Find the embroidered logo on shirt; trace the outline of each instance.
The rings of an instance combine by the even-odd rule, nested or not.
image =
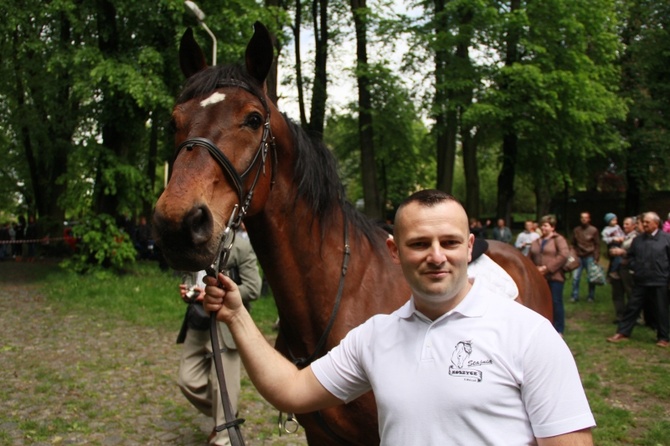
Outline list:
[[[449,375],[462,378],[466,381],[480,382],[482,380],[483,372],[477,369],[480,366],[492,364],[492,359],[478,360],[471,360],[469,359],[473,351],[472,340],[462,341],[457,343],[451,357],[452,364],[449,368]]]

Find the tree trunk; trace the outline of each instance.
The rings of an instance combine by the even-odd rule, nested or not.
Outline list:
[[[304,130],[308,128],[307,118],[305,108],[304,85],[302,71],[301,44],[302,9],[301,0],[296,0],[294,24],[292,28],[293,34],[295,59],[296,83],[298,97],[299,113],[299,118],[301,126]]]
[[[497,213],[497,218],[503,218],[508,223],[511,219],[511,211],[514,193],[514,184],[516,160],[518,145],[518,138],[515,132],[509,130],[503,135],[502,159],[502,167],[498,178]]]
[[[475,218],[479,218],[480,214],[479,185],[479,181],[477,159],[477,140],[476,136],[471,135],[471,128],[462,128],[461,133],[464,172],[466,189],[465,208],[468,216]]]
[[[373,120],[371,111],[372,109],[367,51],[367,25],[366,0],[351,0],[351,5],[356,33],[357,62],[356,67],[356,73],[358,89],[359,131],[359,139],[361,158],[361,170],[364,200],[365,204],[364,209],[365,214],[374,219],[382,219],[384,214],[378,186],[375,156]]]
[[[514,184],[518,145],[518,136],[514,129],[513,122],[506,122],[503,127],[504,129],[502,152],[502,165],[498,180],[497,213],[497,218],[504,218],[508,224],[511,220],[511,213],[514,194]],[[519,42],[519,31],[513,23],[508,30],[506,42],[506,47],[505,66],[509,67],[518,62],[519,58],[518,44]],[[520,0],[511,0],[510,5],[510,15],[515,14],[520,7]],[[501,89],[506,90],[509,86],[502,84]]]
[[[457,125],[457,110],[452,107],[453,91],[450,91],[446,81],[446,75],[450,61],[448,48],[438,47],[435,51],[435,79],[434,112],[436,139],[437,169],[436,188],[450,194],[453,187],[453,178],[456,150],[456,141],[458,132]],[[434,0],[435,16],[435,33],[449,32],[447,19],[443,16],[446,4],[445,0]]]
[[[118,175],[110,176],[108,171],[117,168],[116,163],[128,164],[128,160],[131,148],[136,145],[144,131],[144,123],[147,117],[143,115],[137,104],[128,93],[120,91],[110,84],[104,81],[100,83],[103,98],[100,125],[104,150],[99,154],[94,192],[94,212],[98,214],[108,214],[118,220],[121,208],[120,196],[124,195],[129,196],[132,192],[128,191],[137,185],[127,183],[124,178]],[[97,15],[98,27],[98,44],[102,55],[108,60],[114,60],[119,57],[120,47],[119,31],[117,26],[115,6],[109,1],[100,1]]]
[[[41,132],[33,132],[29,126],[22,126],[20,130],[20,139],[29,169],[31,192],[24,194],[28,208],[28,214],[37,218],[40,235],[60,236],[66,211],[58,204],[58,198],[66,191],[67,156],[70,151],[76,120],[70,117],[76,113],[77,107],[72,105],[70,98],[71,82],[66,72],[54,71],[51,76],[58,87],[55,98],[44,92],[41,84],[33,85],[25,84],[18,69],[21,65],[13,52],[12,56],[15,60],[16,101],[20,109],[26,107],[26,96],[31,95],[31,109],[45,127]],[[60,18],[60,38],[64,45],[70,44],[70,22],[64,14]],[[50,109],[53,105],[53,100],[65,110],[63,114],[67,119],[59,119],[55,122]]]
[[[464,127],[462,120],[463,115],[472,103],[474,94],[473,89],[475,82],[461,82],[466,85],[459,94],[459,121],[460,135],[463,157],[463,164],[466,188],[465,209],[469,216],[479,218],[480,207],[479,202],[479,183],[477,159],[477,136],[472,134],[473,127]],[[472,9],[463,9],[459,17],[459,42],[456,47],[456,63],[462,69],[460,73],[464,81],[473,79],[474,74],[469,54],[472,38],[471,24],[474,16]]]
[[[328,0],[313,0],[313,6],[315,49],[315,63],[314,80],[312,88],[312,96],[310,112],[310,120],[307,127],[307,131],[313,136],[322,139],[324,130],[325,120],[325,110],[327,98],[327,70],[328,42],[329,38],[327,8],[328,4]]]

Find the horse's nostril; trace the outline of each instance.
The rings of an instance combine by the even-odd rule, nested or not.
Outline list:
[[[192,209],[184,219],[184,225],[187,233],[190,233],[194,244],[196,245],[207,242],[211,238],[213,223],[211,212],[206,206],[200,206]]]

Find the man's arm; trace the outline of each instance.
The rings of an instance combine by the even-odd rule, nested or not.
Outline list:
[[[543,438],[537,438],[538,446],[592,446],[593,442],[591,428],[585,429],[556,436]]]
[[[326,390],[316,378],[310,367],[300,370],[271,346],[257,327],[249,314],[243,306],[238,287],[232,280],[220,273],[218,279],[222,287],[217,287],[215,279],[210,277],[205,278],[206,292],[204,307],[207,311],[217,313],[217,319],[227,324],[233,336],[248,375],[262,396],[276,408],[285,412],[305,413],[344,403]]]

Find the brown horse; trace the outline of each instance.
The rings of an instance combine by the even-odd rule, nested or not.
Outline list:
[[[325,146],[308,138],[302,129],[279,112],[263,90],[273,58],[272,44],[267,30],[257,22],[254,34],[247,47],[245,67],[233,66],[206,67],[204,55],[188,30],[180,45],[180,63],[188,81],[173,111],[177,150],[169,183],[157,203],[153,221],[157,240],[169,264],[176,269],[199,270],[209,266],[218,254],[220,242],[227,227],[235,225],[236,219],[229,217],[240,210],[253,246],[273,292],[281,321],[277,349],[302,366],[331,349],[352,329],[374,314],[393,312],[409,298],[410,292],[399,267],[392,263],[385,246],[386,232],[372,223],[345,201],[334,158]],[[374,397],[369,393],[349,404],[297,417],[305,429],[309,443],[318,445],[345,444],[370,445],[379,443]],[[522,302],[547,317],[551,316],[551,298],[546,282],[529,260],[509,245],[491,241],[487,254],[510,274],[517,284]]]

